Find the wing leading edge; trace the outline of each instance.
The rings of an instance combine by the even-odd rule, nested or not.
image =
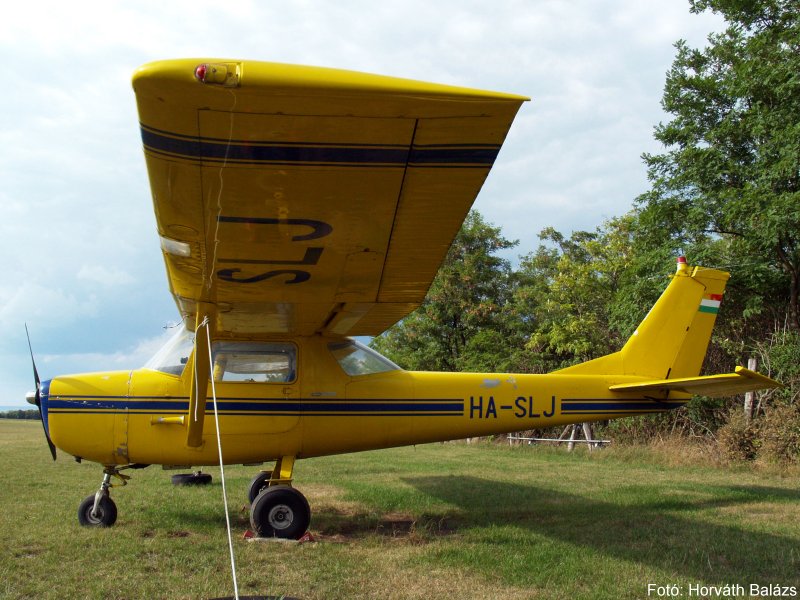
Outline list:
[[[170,288],[185,319],[193,319],[199,304],[214,305],[218,331],[233,333],[269,333],[377,335],[420,305],[449,247],[492,166],[524,97],[343,71],[267,63],[232,61],[177,60],[146,64],[133,75],[143,142]],[[202,82],[194,75],[199,64],[226,75]]]

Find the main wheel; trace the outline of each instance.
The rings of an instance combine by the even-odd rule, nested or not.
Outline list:
[[[293,488],[281,485],[269,487],[259,493],[251,505],[250,514],[251,526],[259,537],[274,537],[286,539],[299,539],[306,531],[310,522],[310,507],[305,497],[298,491]]]
[[[262,471],[257,474],[251,481],[248,491],[248,500],[251,505],[262,490],[266,489],[273,473]]]
[[[93,494],[83,500],[78,509],[78,518],[79,522],[82,526],[99,527],[109,527],[113,525],[117,518],[117,508],[112,499],[108,496],[101,497],[96,513],[92,514],[95,499],[95,495]]]
[[[171,479],[173,485],[203,485],[210,484],[212,480],[212,475],[198,472],[197,473],[187,474],[177,474],[172,476]]]

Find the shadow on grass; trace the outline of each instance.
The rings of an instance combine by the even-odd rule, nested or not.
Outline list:
[[[799,580],[800,544],[797,538],[756,530],[758,524],[741,527],[736,524],[745,517],[747,505],[768,502],[798,502],[800,494],[785,489],[753,486],[710,486],[689,490],[703,494],[680,498],[662,498],[657,488],[643,484],[638,496],[632,492],[620,503],[600,501],[574,494],[534,486],[459,476],[408,477],[403,480],[420,491],[457,507],[462,531],[470,530],[482,540],[494,541],[494,548],[509,546],[508,552],[527,553],[530,561],[536,558],[536,541],[529,533],[629,562],[642,564],[694,580],[733,582],[739,581],[790,584]],[[742,512],[742,517],[732,516],[725,524],[708,522],[704,510],[737,505]],[[515,529],[522,534],[485,530],[487,526]]]
[[[416,538],[420,541],[435,536],[449,535],[463,525],[461,518],[452,516],[430,515],[414,515],[406,513],[393,513],[381,514],[374,512],[359,512],[341,511],[329,508],[315,512],[311,528],[326,538],[341,541],[373,535],[397,538]]]

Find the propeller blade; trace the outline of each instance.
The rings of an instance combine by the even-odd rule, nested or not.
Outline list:
[[[45,423],[41,403],[41,381],[36,366],[29,334],[27,324],[25,326],[26,334],[33,368],[33,372],[36,386],[35,397],[35,404],[39,411],[40,420],[42,424],[45,437],[53,459],[55,461],[57,457],[56,452],[56,448],[49,436]]]
[[[45,429],[45,434],[49,449],[52,457],[55,462],[57,459],[56,447],[55,446],[51,440]],[[44,428],[44,424],[43,422],[43,426]]]
[[[36,401],[36,405],[39,406],[39,390],[40,380],[37,369],[35,363],[32,347],[28,330],[26,323],[25,326],[25,330],[32,362],[33,370],[36,386],[36,395],[37,393]]]

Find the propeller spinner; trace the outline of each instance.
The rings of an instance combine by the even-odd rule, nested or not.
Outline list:
[[[30,352],[36,388],[35,392],[28,392],[26,395],[26,402],[33,404],[38,408],[40,418],[49,448],[54,461],[56,460],[56,448],[49,436],[45,422],[41,404],[41,384],[34,358],[29,333],[25,323],[25,328]]]

